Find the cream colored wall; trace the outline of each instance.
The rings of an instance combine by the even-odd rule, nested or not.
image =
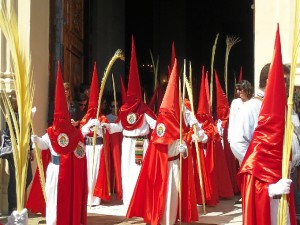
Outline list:
[[[267,63],[271,62],[273,54],[277,24],[278,22],[279,25],[283,63],[290,63],[291,61],[292,37],[293,33],[294,5],[294,0],[287,0],[283,1],[275,0],[256,0],[255,3],[255,57],[255,89],[257,92],[258,86],[259,76],[261,68]],[[300,85],[299,77],[297,77],[296,82]]]
[[[49,69],[48,67],[49,61],[49,0],[16,0],[15,7],[23,10],[18,10],[18,25],[19,33],[25,35],[21,37],[29,42],[32,59],[33,77],[35,85],[34,104],[38,109],[33,121],[36,134],[40,135],[44,134],[47,127],[48,97]],[[4,160],[1,160],[0,165],[0,214],[7,214],[7,182],[8,178],[4,169],[5,165]],[[34,161],[32,165],[33,167],[33,176],[36,168],[36,162]],[[30,186],[28,192],[30,191]]]
[[[33,77],[35,84],[35,89],[33,105],[37,107],[37,111],[33,119],[34,129],[35,133],[40,136],[44,134],[47,127],[48,103],[48,95],[49,73],[49,15],[50,11],[49,6],[50,5],[49,0],[31,0],[30,17],[30,41],[33,71]],[[34,161],[33,165],[33,175],[35,174],[36,166],[36,161]],[[22,0],[26,4],[29,0]],[[29,186],[27,193],[29,193],[31,186]]]

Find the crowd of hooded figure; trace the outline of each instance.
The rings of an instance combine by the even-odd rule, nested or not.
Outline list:
[[[254,169],[250,153],[246,153],[255,133],[256,126],[260,127],[260,109],[263,108],[264,91],[267,85],[267,80],[271,79],[274,63],[265,65],[260,76],[260,91],[254,97],[253,87],[249,81],[240,79],[235,85],[236,97],[230,105],[219,81],[217,72],[215,74],[216,100],[216,119],[213,115],[208,88],[208,77],[203,68],[200,87],[197,112],[193,108],[193,103],[187,98],[181,98],[178,65],[173,44],[168,83],[164,91],[158,86],[149,104],[145,104],[140,86],[140,81],[133,37],[127,90],[122,92],[122,104],[116,112],[117,100],[109,104],[113,113],[105,114],[99,105],[99,81],[95,63],[91,84],[89,88],[88,97],[80,96],[80,103],[82,108],[81,116],[74,118],[72,112],[74,105],[69,98],[70,87],[68,83],[64,83],[58,62],[55,100],[51,124],[43,136],[31,135],[31,141],[41,150],[46,150],[42,154],[46,178],[45,188],[46,198],[43,197],[39,183],[39,170],[36,174],[26,206],[33,213],[40,212],[45,215],[47,225],[64,224],[87,224],[87,207],[99,206],[101,201],[110,201],[113,192],[117,199],[122,199],[127,218],[142,217],[146,223],[174,225],[177,221],[187,222],[198,221],[200,208],[205,210],[205,206],[216,206],[220,199],[230,199],[241,193],[244,211],[251,197],[245,194],[245,186],[259,180],[258,175],[254,182],[249,175],[255,176]],[[282,179],[277,175],[268,179],[267,175],[260,180],[267,194],[262,197],[265,201],[274,202],[273,197],[284,194],[293,194],[290,187],[291,179]],[[299,167],[300,157],[300,149],[298,140],[300,123],[297,115],[293,114],[294,135],[292,149],[292,168]],[[293,224],[295,212],[290,208],[288,219],[289,224]],[[266,210],[274,214],[277,208],[271,204]],[[270,224],[275,224],[273,217],[264,216]],[[247,221],[248,217],[243,215],[245,224],[257,224]],[[289,69],[283,66],[285,75],[289,74]],[[248,165],[244,160],[245,156],[248,160]],[[261,171],[263,177],[265,171]]]

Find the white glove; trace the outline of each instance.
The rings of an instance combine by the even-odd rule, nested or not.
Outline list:
[[[36,135],[31,135],[31,139],[32,143],[38,143],[40,140],[40,138]]]
[[[85,136],[90,132],[90,128],[94,126],[97,126],[98,127],[98,131],[99,130],[101,126],[99,120],[97,119],[90,119],[82,128],[82,132],[83,136]]]
[[[195,116],[191,116],[190,119],[189,123],[190,125],[191,126],[196,125],[200,124],[199,123]]]
[[[181,153],[183,153],[187,151],[187,147],[185,143],[181,143],[183,144],[179,144],[178,147],[178,151]]]
[[[94,119],[93,122],[93,126],[98,126],[96,127],[101,128],[101,125],[99,120],[98,119]]]
[[[12,214],[8,217],[8,221],[7,225],[27,225],[28,223],[28,212],[26,208],[24,208],[20,213],[17,211],[16,210],[12,212]]]
[[[268,190],[269,197],[274,197],[275,195],[288,194],[290,193],[290,187],[292,180],[290,179],[280,179],[277,183],[269,185]]]
[[[180,154],[182,154],[183,158],[187,158],[188,155],[187,146],[185,142],[186,141],[182,141],[181,145],[180,143],[179,145],[179,140],[178,143],[177,147]]]
[[[224,130],[222,126],[222,122],[219,118],[217,122],[217,127],[218,133],[219,133],[222,138],[223,136],[223,130]]]
[[[197,141],[198,142],[206,143],[208,138],[204,131],[204,130],[201,129],[197,131],[197,134],[193,134],[192,137],[192,141],[195,142]]]

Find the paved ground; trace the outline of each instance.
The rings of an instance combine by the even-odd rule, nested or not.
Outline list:
[[[202,206],[198,206],[199,208],[199,221],[188,224],[191,225],[242,225],[242,214],[241,205],[234,205],[234,202],[240,198],[238,196],[233,199],[227,200],[221,200],[216,207],[206,207],[206,213],[207,214],[203,215],[203,210]],[[126,219],[125,215],[126,213],[120,202],[115,200],[109,203],[104,203],[96,207],[88,208],[88,225],[116,225],[114,224],[127,225],[131,224],[138,225],[146,225],[141,218]],[[45,218],[35,214],[30,214],[29,225],[45,225],[46,223]],[[7,217],[0,217],[0,225],[1,223],[5,224],[7,221]],[[175,224],[180,224],[180,221]]]

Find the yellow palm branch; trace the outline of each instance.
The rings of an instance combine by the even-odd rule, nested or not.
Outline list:
[[[291,147],[293,131],[293,127],[291,118],[292,116],[293,104],[294,84],[296,72],[297,62],[298,57],[299,53],[300,39],[300,31],[299,4],[299,0],[295,0],[295,12],[294,23],[293,44],[291,60],[291,65],[290,78],[289,89],[288,106],[286,123],[285,130],[283,150],[282,171],[282,178],[288,178],[289,174],[289,163],[291,151]],[[280,204],[278,214],[278,225],[286,225],[287,207],[287,196],[283,194],[280,200]]]
[[[33,98],[33,85],[30,50],[29,49],[29,43],[19,37],[18,26],[15,12],[12,10],[8,11],[4,2],[2,0],[0,16],[0,29],[5,37],[11,53],[13,77],[16,91],[16,96],[18,107],[18,121],[14,115],[14,111],[11,106],[7,97],[4,96],[4,109],[10,132],[12,144],[15,167],[17,204],[17,209],[19,212],[23,209],[26,197],[25,194],[27,170],[28,154],[29,154],[31,113]]]

